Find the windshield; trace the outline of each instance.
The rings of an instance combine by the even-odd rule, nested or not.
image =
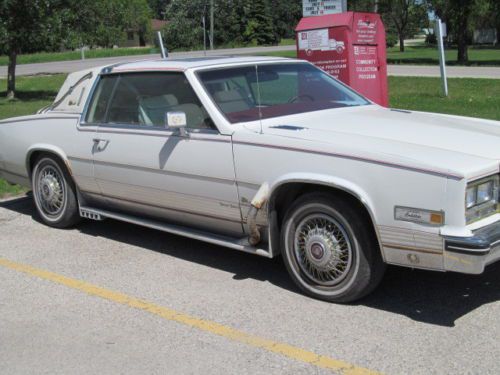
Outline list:
[[[366,105],[371,103],[318,68],[308,63],[283,63],[211,70],[199,73],[200,79],[213,100],[231,123],[243,122],[341,107]]]

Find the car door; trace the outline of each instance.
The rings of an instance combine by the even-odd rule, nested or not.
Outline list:
[[[106,115],[100,119],[93,151],[95,178],[108,207],[131,214],[151,217],[178,224],[234,236],[243,235],[232,153],[231,137],[218,132],[183,73],[177,72],[150,72],[103,76],[98,85],[107,86],[114,80],[111,98],[105,99]],[[185,136],[164,126],[166,112],[186,112],[189,133]],[[93,123],[94,108],[99,108],[100,98],[95,97],[89,107],[88,121]],[[100,92],[97,86],[96,95]]]

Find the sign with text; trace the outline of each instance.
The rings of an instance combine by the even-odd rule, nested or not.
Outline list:
[[[296,28],[297,54],[298,58],[308,60],[332,76],[350,86],[376,103],[384,106],[388,106],[387,74],[385,28],[379,14],[356,12],[342,12],[344,13],[302,18]]]
[[[347,11],[346,0],[326,0],[322,1],[314,0],[303,0],[303,16],[305,17],[325,15],[330,14],[334,14],[343,12]]]

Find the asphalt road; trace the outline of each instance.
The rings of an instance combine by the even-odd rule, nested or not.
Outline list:
[[[93,67],[114,64],[119,62],[144,60],[160,58],[160,55],[142,55],[138,56],[118,57],[80,60],[18,65],[16,69],[16,75],[23,75],[48,74],[61,73],[69,73]],[[447,69],[448,77],[453,78],[487,78],[500,79],[500,67],[461,67],[449,66]],[[440,76],[439,66],[411,65],[388,65],[388,74],[395,76],[415,76],[436,77]],[[295,50],[295,46],[258,47],[229,49],[222,49],[206,52],[206,56],[225,55],[261,54],[265,52],[269,52]],[[195,51],[189,52],[170,53],[171,58],[200,57],[205,55],[203,51]],[[0,66],[0,77],[7,77],[7,66]]]
[[[374,294],[354,305],[336,305],[314,300],[300,294],[289,279],[279,259],[270,260],[115,221],[85,222],[75,229],[58,231],[39,224],[30,199],[15,199],[0,203],[0,352],[1,372],[5,374],[88,374],[93,373],[162,374],[325,374],[330,373],[361,374],[362,368],[389,374],[497,374],[500,370],[500,265],[490,266],[485,274],[476,276],[427,272],[393,267],[389,268],[383,283]]]

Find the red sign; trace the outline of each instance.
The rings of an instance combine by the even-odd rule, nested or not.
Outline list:
[[[346,12],[345,13],[303,18],[296,29],[297,35],[297,57],[310,61],[334,77],[345,83],[371,100],[383,106],[388,106],[385,30],[379,14]]]

